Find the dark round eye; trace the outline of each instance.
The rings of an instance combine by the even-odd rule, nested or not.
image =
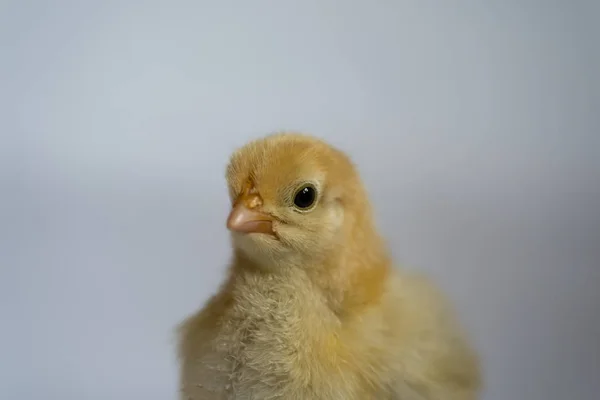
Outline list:
[[[297,192],[295,196],[294,201],[295,206],[301,209],[306,209],[311,207],[314,203],[316,199],[316,190],[311,186],[304,186]]]

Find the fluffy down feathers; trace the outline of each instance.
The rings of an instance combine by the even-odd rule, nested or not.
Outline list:
[[[320,140],[306,135],[288,133],[267,136],[249,143],[233,154],[227,170],[227,180],[233,208],[228,227],[232,232],[233,255],[228,275],[222,286],[200,311],[181,324],[179,345],[181,400],[219,399],[299,399],[347,400],[382,399],[473,400],[479,398],[480,374],[477,357],[467,341],[446,299],[426,278],[394,268],[385,245],[374,225],[367,196],[354,166],[346,155]],[[303,189],[314,196],[297,199]]]

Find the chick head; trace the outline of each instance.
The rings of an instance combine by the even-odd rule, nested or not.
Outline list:
[[[366,206],[367,200],[357,173],[351,161],[345,154],[314,137],[295,133],[278,133],[254,140],[234,152],[227,168],[226,176],[232,208],[226,225],[231,232],[234,247],[255,263],[262,266],[289,264],[309,265],[343,245],[352,217],[368,212]]]

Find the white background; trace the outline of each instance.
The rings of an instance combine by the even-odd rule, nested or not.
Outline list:
[[[172,327],[201,304],[221,282],[229,251],[225,222],[228,207],[223,170],[231,151],[251,138],[279,129],[296,129],[319,135],[348,151],[359,165],[374,202],[380,224],[399,263],[430,272],[451,296],[483,356],[486,378],[485,400],[593,400],[600,394],[600,114],[598,1],[358,1],[33,1],[0,1],[0,398],[28,400],[175,399],[177,390]]]

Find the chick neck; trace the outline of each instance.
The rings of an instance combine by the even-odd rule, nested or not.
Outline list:
[[[354,213],[346,218],[343,228],[340,232],[340,240],[319,256],[304,257],[300,256],[293,260],[282,260],[274,269],[272,265],[268,267],[250,259],[240,250],[235,250],[232,268],[233,275],[242,274],[250,274],[255,277],[269,279],[273,274],[281,276],[303,276],[309,279],[289,280],[298,284],[310,283],[310,290],[314,290],[326,303],[329,308],[338,316],[347,316],[378,303],[384,291],[384,286],[390,270],[391,260],[385,244],[373,222],[370,209],[363,212]]]
[[[343,315],[351,314],[378,303],[385,289],[385,284],[391,268],[391,259],[383,239],[380,235],[374,223],[370,210],[366,207],[363,212],[355,213],[346,218],[340,242],[328,255],[319,268],[308,270],[309,276],[322,291],[328,300],[329,306],[336,314]]]

